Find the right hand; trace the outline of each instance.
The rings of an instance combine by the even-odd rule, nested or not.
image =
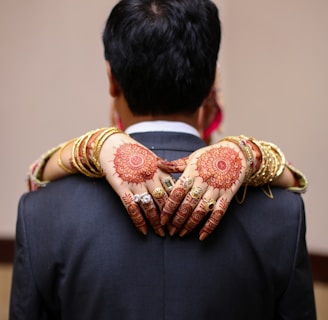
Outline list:
[[[176,183],[162,211],[161,222],[163,224],[170,222],[170,234],[172,235],[178,232],[181,237],[192,231],[201,221],[207,217],[207,220],[200,232],[200,240],[204,239],[215,230],[226,211],[232,199],[242,185],[247,169],[245,156],[236,144],[226,141],[221,141],[214,145],[202,148],[196,151],[188,157],[171,162],[159,161],[159,167],[169,172],[183,172],[181,176]]]

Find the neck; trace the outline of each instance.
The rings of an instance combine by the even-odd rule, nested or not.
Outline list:
[[[132,114],[127,104],[122,101],[120,103],[116,103],[114,106],[118,112],[120,116],[123,126],[123,128],[126,128],[137,123],[145,121],[155,121],[159,120],[170,121],[177,121],[184,122],[192,126],[198,130],[198,118],[199,110],[192,114],[183,114],[179,113],[171,115],[155,115],[157,116],[149,115],[143,115],[141,116]]]

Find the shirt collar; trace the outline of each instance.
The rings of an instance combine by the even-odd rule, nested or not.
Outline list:
[[[154,132],[158,131],[163,132],[180,132],[194,135],[198,137],[200,137],[199,133],[198,132],[195,128],[188,124],[183,122],[177,121],[170,121],[159,120],[155,121],[145,121],[134,124],[126,128],[125,132],[129,134],[131,134],[143,132]]]

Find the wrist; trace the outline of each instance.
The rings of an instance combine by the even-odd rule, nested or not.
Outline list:
[[[242,136],[230,136],[226,137],[219,141],[226,141],[231,142],[238,146],[244,157],[246,164],[245,174],[243,183],[246,184],[247,182],[253,174],[254,172],[254,168],[255,162],[254,153],[251,147],[247,142],[247,137],[240,135]]]
[[[259,170],[261,166],[262,162],[262,154],[259,148],[252,140],[249,139],[245,141],[250,147],[253,154],[254,161],[253,170],[252,174],[253,174]]]
[[[74,169],[83,174],[89,177],[100,178],[104,176],[99,157],[100,156],[100,152],[104,144],[110,136],[117,133],[121,133],[123,132],[115,127],[108,128],[103,128],[91,131],[88,132],[77,139],[76,140],[73,145],[71,155],[72,161],[72,165]]]

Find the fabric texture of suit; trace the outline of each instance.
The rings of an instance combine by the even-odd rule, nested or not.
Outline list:
[[[76,175],[57,181],[38,191],[23,195],[20,201],[17,225],[16,249],[10,312],[11,320],[21,319],[118,320],[201,320],[222,319],[226,320],[251,319],[315,319],[315,313],[312,280],[305,240],[305,217],[302,199],[299,195],[285,190],[273,189],[274,199],[267,198],[260,189],[249,188],[245,202],[241,206],[233,201],[216,231],[203,242],[198,240],[198,230],[183,239],[166,236],[163,240],[149,229],[148,236],[143,236],[136,230],[117,195],[103,179],[92,179]],[[204,144],[201,140],[189,134],[152,132],[131,135],[163,158],[174,159],[187,155]]]

